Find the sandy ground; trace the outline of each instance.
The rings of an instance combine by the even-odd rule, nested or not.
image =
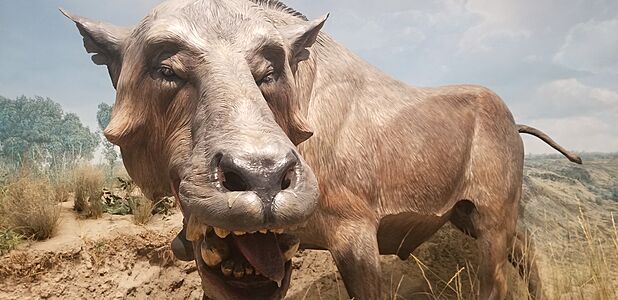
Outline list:
[[[167,216],[156,215],[146,226],[133,225],[132,216],[114,216],[106,214],[98,220],[80,220],[71,209],[72,202],[62,203],[62,216],[54,237],[48,241],[24,243],[19,248],[0,258],[0,299],[201,299],[202,291],[194,263],[175,261],[168,244],[179,230],[182,216],[178,213]],[[590,258],[582,235],[581,216],[585,215],[601,249],[605,249],[609,272],[603,273],[611,292],[618,290],[618,245],[618,235],[612,230],[611,215],[618,216],[618,202],[607,200],[598,190],[599,186],[611,187],[618,184],[616,162],[611,165],[602,160],[595,166],[593,162],[586,167],[595,185],[582,183],[561,175],[562,166],[556,163],[528,166],[526,173],[524,204],[520,213],[521,224],[533,232],[546,295],[551,299],[613,299],[598,296],[598,283],[591,281]],[[477,254],[474,241],[447,225],[414,252],[414,256],[404,262],[393,256],[382,256],[383,280],[390,299],[475,299]],[[301,251],[293,259],[294,272],[287,299],[348,299],[345,289],[328,251]],[[525,299],[523,283],[513,268],[509,267],[509,299]]]
[[[175,261],[168,244],[178,231],[182,216],[178,213],[168,216],[155,216],[149,224],[144,226],[133,225],[131,216],[117,216],[107,215],[97,220],[79,220],[70,208],[70,203],[64,203],[61,221],[56,235],[50,240],[22,245],[16,250],[0,259],[0,299],[201,299],[200,280],[193,263]],[[404,262],[393,256],[382,256],[383,284],[387,287],[390,299],[474,299],[477,257],[474,241],[447,225],[431,239],[416,250],[413,257]],[[293,259],[294,272],[287,299],[348,299],[344,286],[329,253],[324,251],[301,251]],[[525,288],[513,268],[509,268],[509,299],[525,299],[521,292]],[[558,272],[546,261],[540,261],[546,268],[542,275],[547,278],[553,275],[546,273]],[[551,299],[580,299],[576,296],[565,294]]]
[[[133,225],[131,216],[106,215],[96,220],[80,220],[71,209],[73,203],[67,202],[62,204],[61,220],[54,237],[46,241],[22,244],[18,249],[0,259],[0,299],[201,299],[201,289],[198,275],[193,264],[175,260],[169,248],[169,242],[179,230],[182,216],[178,213],[167,216],[155,216],[149,224],[144,226]],[[328,251],[301,251],[293,260],[294,273],[287,299],[347,299],[347,294]],[[434,281],[447,280],[465,264],[466,259],[473,259],[474,242],[448,227],[414,253],[424,262],[433,274],[426,275]],[[393,256],[384,256],[383,260],[384,276],[383,281],[392,293],[402,299],[423,298],[430,290],[415,260],[402,261]],[[429,256],[435,256],[436,252],[447,257],[454,257],[453,264],[443,265],[431,264]],[[442,286],[433,292],[445,298],[455,297],[454,291]],[[443,239],[449,239],[452,233],[460,238],[454,243],[444,243]]]

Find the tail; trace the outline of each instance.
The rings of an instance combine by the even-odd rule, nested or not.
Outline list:
[[[571,161],[582,165],[582,159],[577,155],[565,149],[553,140],[547,135],[541,131],[535,128],[525,125],[519,125],[518,123],[517,128],[519,133],[524,133],[533,135],[537,137],[561,153]]]

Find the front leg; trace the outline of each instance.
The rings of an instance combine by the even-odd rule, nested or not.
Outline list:
[[[348,294],[351,299],[362,300],[382,299],[383,295],[381,279],[381,268],[379,258],[379,252],[376,234],[377,230],[375,225],[355,222],[341,224],[332,230],[331,242],[329,248],[344,282]]]

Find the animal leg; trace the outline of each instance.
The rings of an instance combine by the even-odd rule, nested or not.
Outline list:
[[[491,227],[487,227],[483,226],[483,231],[479,232],[479,236],[477,239],[477,244],[479,248],[481,257],[479,269],[480,291],[480,295],[479,299],[498,300],[502,300],[506,298],[507,288],[507,280],[506,267],[508,246],[507,238],[507,234],[505,230],[499,226]]]
[[[356,224],[348,224],[339,227],[334,230],[336,234],[329,248],[344,282],[347,291],[350,298],[359,300],[370,299],[381,299],[383,295],[381,281],[381,268],[379,260],[379,253],[375,226],[355,223]]]
[[[529,294],[531,299],[539,300],[544,298],[540,277],[536,261],[534,244],[528,232],[524,232],[518,231],[513,242],[513,247],[509,256],[509,260],[518,271],[523,280],[527,281]]]

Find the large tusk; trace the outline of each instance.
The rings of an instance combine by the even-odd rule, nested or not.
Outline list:
[[[193,242],[196,241],[200,240],[208,228],[208,226],[198,222],[197,217],[196,218],[194,214],[189,217],[189,221],[187,225],[186,235],[186,239]]]
[[[214,237],[205,237],[201,245],[201,254],[204,261],[209,267],[213,267],[218,265],[225,259],[229,257],[229,247],[226,242],[223,241]]]
[[[214,249],[208,248],[205,243],[202,243],[201,250],[202,259],[203,259],[206,264],[210,267],[212,267],[216,266],[221,263],[223,259]]]

